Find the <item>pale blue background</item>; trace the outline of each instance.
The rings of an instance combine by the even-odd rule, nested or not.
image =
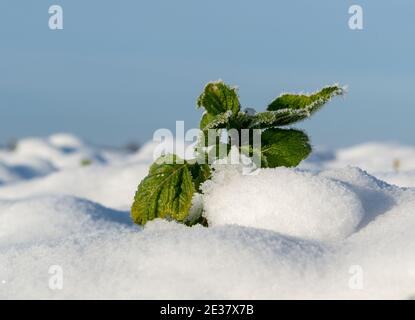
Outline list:
[[[161,127],[174,128],[175,120],[185,120],[188,128],[196,126],[201,113],[195,110],[195,100],[206,82],[220,78],[239,86],[242,104],[260,109],[282,91],[311,91],[336,81],[349,85],[349,95],[344,99],[337,99],[311,120],[299,125],[310,133],[314,144],[334,146],[348,145],[369,140],[389,140],[415,144],[414,124],[415,114],[414,92],[415,82],[415,1],[405,0],[390,1],[296,0],[283,1],[211,0],[207,1],[189,0],[139,1],[59,0],[0,0],[0,144],[11,138],[69,131],[97,144],[114,145],[134,140],[143,142],[151,138],[153,131]],[[356,3],[364,7],[364,31],[351,31],[348,27],[348,7]],[[53,4],[62,5],[64,10],[64,31],[48,30],[48,7]]]

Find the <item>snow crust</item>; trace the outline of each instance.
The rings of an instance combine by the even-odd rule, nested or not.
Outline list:
[[[90,146],[72,135],[60,134],[45,138],[21,139],[15,151],[0,150],[0,298],[63,299],[101,298],[154,299],[208,299],[349,298],[353,299],[376,298],[408,299],[415,294],[415,187],[415,147],[386,143],[371,143],[339,150],[319,149],[297,169],[265,169],[254,175],[243,174],[238,168],[219,166],[212,180],[204,185],[201,198],[211,227],[196,226],[191,228],[172,222],[156,220],[147,224],[145,228],[133,225],[129,217],[129,209],[138,183],[146,174],[153,157],[154,143],[150,143],[134,154]],[[62,270],[62,288],[52,288],[49,283],[55,275],[51,266],[60,266]],[[92,162],[87,166],[80,165],[85,158]]]

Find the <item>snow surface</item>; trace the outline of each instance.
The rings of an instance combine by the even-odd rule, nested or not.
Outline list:
[[[154,143],[149,143],[134,154],[90,146],[72,135],[58,134],[50,137],[22,139],[14,151],[0,150],[0,298],[64,299],[101,298],[232,299],[323,298],[385,298],[406,299],[415,295],[415,147],[388,143],[370,143],[338,150],[317,149],[298,169],[265,169],[254,175],[242,174],[237,167],[218,165],[214,178],[203,186],[204,194],[200,197],[211,225],[208,229],[197,225],[191,228],[175,223],[159,220],[148,223],[144,229],[131,223],[129,209],[138,183],[146,174],[153,157]],[[63,273],[62,289],[51,289],[49,285],[54,275],[50,266],[61,266]],[[87,167],[80,164],[85,160],[92,162]]]

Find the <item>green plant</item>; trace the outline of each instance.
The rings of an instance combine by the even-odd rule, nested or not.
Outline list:
[[[91,160],[87,158],[83,158],[85,159],[81,159],[80,164],[80,165],[84,167],[84,166],[88,166],[92,164],[92,160]]]
[[[311,148],[308,137],[303,131],[292,129],[285,129],[279,128],[298,122],[307,118],[317,111],[334,96],[343,94],[344,90],[337,85],[328,86],[319,91],[309,95],[301,94],[282,94],[268,105],[266,111],[257,113],[250,109],[242,111],[236,88],[231,87],[220,81],[215,81],[207,84],[203,92],[197,100],[197,107],[205,109],[199,125],[202,132],[196,152],[196,158],[191,161],[181,159],[176,155],[163,155],[151,166],[148,176],[143,179],[138,187],[131,210],[131,214],[135,223],[143,225],[148,221],[157,218],[173,219],[188,225],[199,223],[206,225],[201,211],[189,215],[194,194],[200,192],[200,187],[203,182],[210,178],[213,168],[207,164],[226,156],[232,146],[237,147],[242,154],[260,154],[261,167],[273,168],[281,166],[290,167],[296,166],[311,153]],[[232,144],[232,141],[220,142],[220,131],[233,129],[240,133],[243,129],[254,130],[261,130],[261,147],[257,149],[251,139],[247,145]],[[215,139],[206,139],[213,131]],[[223,149],[225,153],[219,151],[221,145],[225,145]]]

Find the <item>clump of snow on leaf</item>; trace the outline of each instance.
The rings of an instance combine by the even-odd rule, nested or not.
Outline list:
[[[355,231],[364,214],[360,198],[343,183],[298,170],[285,168],[263,169],[256,175],[243,175],[234,167],[218,167],[211,181],[206,182],[203,187],[205,215],[210,225],[214,226],[228,224],[235,224],[272,230],[286,235],[316,240],[343,239]]]

